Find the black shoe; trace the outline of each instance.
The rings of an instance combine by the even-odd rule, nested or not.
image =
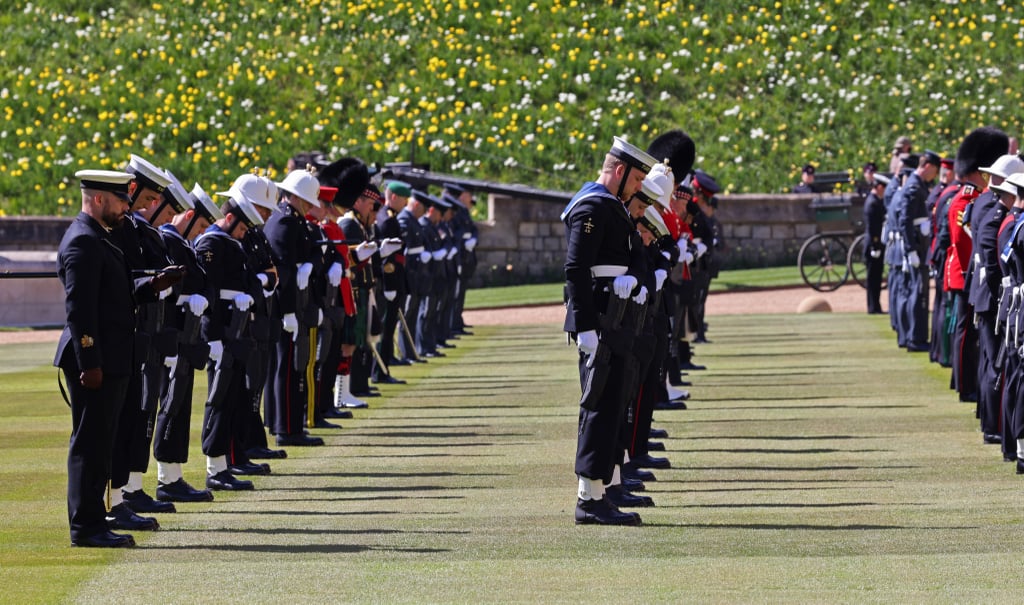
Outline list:
[[[213,501],[214,497],[212,493],[208,490],[198,490],[189,485],[182,477],[177,480],[167,484],[158,483],[156,491],[156,499],[169,502],[200,502]]]
[[[1024,460],[1018,458],[1016,462],[1016,474],[1020,475],[1024,475]]]
[[[667,430],[663,429],[651,428],[649,432],[649,438],[662,439],[670,437]]]
[[[115,529],[135,531],[146,531],[159,529],[159,524],[155,518],[138,516],[135,512],[125,501],[111,508],[106,517],[108,525],[111,529]]]
[[[324,418],[339,419],[349,419],[353,418],[352,412],[346,409],[340,409],[330,405],[327,410],[323,414]]]
[[[646,487],[642,481],[637,480],[629,478],[623,477],[621,480],[621,484],[624,489],[631,492],[637,492],[646,491]]]
[[[1017,458],[1016,454],[1004,454],[1003,457],[1003,461],[1006,462],[1014,462],[1018,459]]]
[[[575,510],[575,521],[576,525],[587,524],[610,525],[640,526],[641,522],[639,515],[622,512],[612,508],[603,500],[578,500]]]
[[[666,469],[671,468],[670,461],[666,458],[652,457],[649,454],[630,459],[630,465],[639,468]]]
[[[110,531],[106,531],[85,538],[73,539],[70,544],[75,547],[115,548],[128,548],[137,546],[132,535],[122,534],[118,534]]]
[[[634,467],[627,465],[623,465],[621,469],[621,475],[623,480],[634,480],[644,482],[652,482],[657,480],[653,472],[647,470]]]
[[[229,465],[228,472],[233,475],[267,475],[271,473],[270,464],[246,462],[232,465]]]
[[[390,366],[411,366],[413,363],[413,361],[406,359],[396,359],[391,362]]]
[[[439,344],[438,342],[438,347],[442,348],[453,349],[457,347],[453,344],[446,342],[440,342]]]
[[[906,350],[909,352],[926,352],[930,351],[930,347],[927,343],[923,344],[911,342],[906,345]]]
[[[687,387],[691,386],[694,384],[690,381],[680,381],[678,385],[674,386]]]
[[[428,363],[428,361],[425,357],[421,355],[421,356],[415,359],[414,362],[417,363]]]
[[[665,451],[666,449],[664,443],[660,442],[648,441],[647,446],[647,451]]]
[[[122,491],[123,499],[131,508],[134,512],[143,513],[171,513],[176,512],[174,504],[170,502],[163,502],[155,500],[141,489],[133,492],[128,492]]]
[[[654,408],[656,410],[687,410],[687,405],[681,400],[672,400],[668,401],[663,401],[655,403]]]
[[[464,329],[461,329],[454,332],[454,334],[461,336],[471,336],[474,334]]]
[[[653,499],[647,496],[638,496],[630,493],[620,485],[605,487],[605,498],[617,507],[635,508],[638,507],[653,507],[654,503]]]
[[[322,429],[339,429],[343,428],[341,425],[330,422],[324,419],[316,419],[313,428]]]
[[[434,352],[429,352],[423,355],[423,357],[430,358],[442,357],[446,357],[447,355],[446,354],[439,351],[432,351]]]
[[[354,396],[361,399],[362,398],[380,397],[381,393],[377,391],[367,390],[362,390],[358,391],[352,390],[351,393]],[[369,407],[364,405],[365,406],[347,406],[350,407]]]
[[[992,434],[985,433],[983,436],[983,444],[1002,444],[1002,437],[996,434]]]
[[[406,384],[407,382],[403,380],[397,379],[389,375],[385,375],[371,380],[376,384]]]
[[[276,444],[279,446],[323,446],[324,442],[322,438],[309,436],[304,434],[282,434],[276,436]]]
[[[246,457],[250,459],[282,459],[287,458],[287,452],[284,450],[276,450],[263,447],[259,447],[257,448],[253,448],[246,450]]]
[[[693,340],[693,343],[698,344],[707,344],[711,342],[710,340],[703,336],[699,336]]]
[[[232,475],[229,471],[225,470],[213,475],[208,476],[206,480],[206,487],[212,490],[223,490],[234,491],[251,490],[255,488],[251,481],[238,479]]]
[[[706,366],[698,365],[689,361],[680,363],[680,368],[684,370],[696,371],[699,370],[706,370]]]

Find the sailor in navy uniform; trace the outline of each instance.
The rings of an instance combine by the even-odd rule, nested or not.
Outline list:
[[[202,451],[206,456],[207,470],[206,487],[212,490],[252,490],[252,481],[238,479],[229,471],[228,454],[242,418],[241,411],[252,403],[252,394],[246,383],[246,365],[255,346],[249,327],[253,297],[247,293],[247,254],[241,242],[247,231],[263,224],[262,218],[242,191],[233,189],[226,192],[230,200],[221,208],[225,218],[215,221],[195,242],[196,256],[207,277],[210,306],[203,318],[202,331],[205,341],[209,344],[208,389],[202,432]]]
[[[165,374],[164,358],[174,354],[177,335],[164,321],[162,300],[155,300],[140,304],[135,338],[137,371],[132,374],[116,437],[111,482],[111,524],[120,529],[143,529],[143,525],[156,526],[156,521],[150,517],[140,517],[134,513],[175,512],[173,503],[157,501],[143,489],[143,476],[148,467],[157,410]],[[131,213],[111,235],[122,250],[132,271],[157,271],[172,264],[156,227],[168,220],[173,213],[171,203],[164,194],[171,181],[165,172],[140,156],[132,155],[125,171],[135,176],[136,187],[132,195]],[[170,293],[160,292],[161,299]]]
[[[208,356],[208,346],[200,339],[201,318],[209,304],[205,273],[196,258],[191,242],[215,221],[223,216],[208,197],[206,205],[187,193],[175,177],[166,189],[176,213],[172,219],[158,228],[171,261],[185,269],[184,277],[164,300],[166,321],[179,335],[176,354],[165,358],[166,375],[154,437],[154,457],[157,462],[157,500],[172,502],[209,501],[213,499],[211,491],[194,489],[183,477],[182,465],[188,462],[193,387],[195,370],[204,370]]]
[[[601,317],[613,295],[624,299],[637,294],[642,276],[630,266],[634,256],[631,245],[636,228],[624,205],[639,190],[644,179],[656,160],[645,152],[616,136],[613,146],[606,156],[597,181],[585,183],[572,199],[562,215],[567,237],[566,278],[567,312],[564,328],[576,341],[579,348],[579,369],[582,383],[592,370],[606,373],[600,396],[579,410],[579,427],[575,469],[578,479],[578,495],[575,517],[577,523],[617,524],[634,525],[641,523],[638,515],[622,513],[604,498],[604,485],[613,479],[619,440],[619,431],[626,405],[622,395],[621,374],[615,370],[623,362],[622,353],[610,347],[608,363],[598,366],[598,356],[608,344],[600,339],[611,336],[601,325]]]
[[[443,262],[448,253],[438,233],[437,227],[448,204],[439,199],[424,192],[414,191],[412,197],[425,205],[426,211],[418,220],[424,239],[424,251],[429,253],[430,257],[421,275],[421,290],[422,294],[416,319],[415,337],[417,350],[422,358],[445,357],[444,353],[437,350],[436,318],[437,302],[440,293],[446,288]]]
[[[457,285],[452,310],[451,328],[454,335],[469,335],[462,317],[468,284],[474,275],[478,263],[475,249],[478,242],[479,230],[472,218],[471,209],[476,204],[471,191],[460,185],[449,183],[444,185],[444,197],[454,204],[454,216],[450,222],[456,241],[460,247]]]
[[[72,544],[78,546],[105,547],[127,547],[135,544],[131,535],[111,533],[104,496],[111,476],[113,449],[118,422],[125,400],[129,378],[135,370],[134,347],[136,303],[143,300],[156,300],[156,294],[174,281],[167,274],[133,280],[123,253],[110,238],[110,231],[123,221],[129,206],[133,177],[130,173],[99,170],[82,170],[77,173],[82,191],[82,211],[68,228],[59,246],[57,263],[58,275],[65,289],[67,322],[58,344],[54,364],[62,370],[69,393],[72,416],[72,428],[68,456],[68,514]]]

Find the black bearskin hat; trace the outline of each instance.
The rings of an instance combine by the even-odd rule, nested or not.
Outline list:
[[[659,162],[667,162],[673,173],[676,186],[680,183],[685,176],[691,172],[695,157],[695,143],[686,133],[678,129],[674,129],[659,135],[648,147],[647,152]]]
[[[955,159],[954,170],[957,175],[968,175],[977,171],[982,167],[991,166],[1001,156],[1007,154],[1009,147],[1009,139],[1007,134],[995,127],[982,127],[974,130],[965,137],[959,147]]]
[[[357,199],[362,195],[370,181],[369,171],[365,163],[355,157],[346,157],[331,163],[316,175],[322,186],[336,187],[338,190],[333,203],[344,208],[351,208]]]

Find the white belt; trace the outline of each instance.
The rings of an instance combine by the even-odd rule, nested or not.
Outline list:
[[[1001,282],[1004,289],[1009,288],[1012,284],[1012,277],[1008,275],[1002,277]]]
[[[418,246],[411,248],[407,248],[405,254],[407,255],[418,254],[424,251],[424,246]]]
[[[922,217],[914,219],[912,223],[914,226],[918,226],[928,220],[928,218],[926,217]]]
[[[595,278],[604,278],[615,277],[623,275],[628,271],[628,266],[610,265],[596,265],[591,268],[591,276]]]
[[[233,300],[235,296],[241,295],[246,293],[240,291],[227,289],[221,289],[219,296],[220,300],[228,301]]]

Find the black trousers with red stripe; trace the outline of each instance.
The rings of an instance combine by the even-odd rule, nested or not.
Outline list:
[[[308,404],[306,396],[306,379],[304,373],[295,370],[295,345],[290,332],[282,332],[281,336],[269,352],[267,381],[264,393],[267,407],[273,409],[272,418],[268,419],[270,432],[276,435],[287,435],[302,434],[304,426],[304,414]]]

